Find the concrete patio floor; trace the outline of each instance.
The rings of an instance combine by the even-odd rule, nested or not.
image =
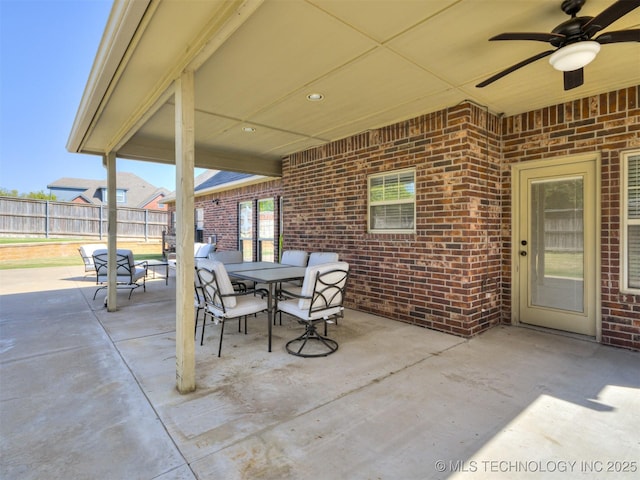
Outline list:
[[[107,314],[100,295],[92,302],[95,287],[79,266],[54,268],[0,271],[0,477],[4,479],[289,479],[600,478],[639,478],[640,458],[640,353],[603,346],[587,340],[524,328],[501,326],[468,340],[350,310],[329,335],[340,343],[339,351],[327,358],[305,359],[287,355],[283,344],[300,333],[301,327],[289,317],[273,330],[273,352],[267,353],[266,317],[249,320],[249,335],[239,334],[234,321],[226,327],[221,359],[216,357],[220,326],[207,325],[204,346],[196,345],[197,392],[182,396],[175,389],[175,281],[148,280],[147,292],[135,291],[129,301],[125,291],[118,293],[119,311]]]

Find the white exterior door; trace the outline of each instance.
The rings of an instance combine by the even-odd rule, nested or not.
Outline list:
[[[592,336],[596,336],[599,299],[597,248],[599,241],[597,161],[593,158],[539,163],[514,167],[513,180],[518,192],[514,192],[514,238],[513,249],[514,278],[518,284],[513,306],[515,323],[529,324]]]

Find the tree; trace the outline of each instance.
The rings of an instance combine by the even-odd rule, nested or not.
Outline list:
[[[0,196],[13,197],[19,197],[19,195],[18,190],[10,190],[0,187]]]
[[[52,194],[49,194],[42,190],[41,190],[37,192],[30,192],[26,194],[24,194],[20,195],[24,198],[36,199],[45,200],[56,200],[56,196]]]
[[[12,197],[45,200],[56,200],[56,196],[52,194],[51,195],[42,190],[35,192],[24,193],[20,193],[15,189],[11,190],[1,187],[0,188],[0,196]]]

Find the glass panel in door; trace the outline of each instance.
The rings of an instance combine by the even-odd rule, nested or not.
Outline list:
[[[530,248],[529,253],[530,301],[533,306],[561,309],[577,312],[584,312],[584,254],[583,250],[584,226],[583,177],[535,181],[531,182]]]
[[[239,248],[243,255],[243,261],[253,261],[253,201],[240,202],[238,206],[239,244]]]
[[[275,244],[274,240],[275,224],[274,198],[267,199],[262,199],[258,201],[258,261],[275,262]]]

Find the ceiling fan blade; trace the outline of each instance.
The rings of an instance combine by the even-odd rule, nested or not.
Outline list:
[[[478,88],[482,88],[490,84],[508,74],[514,71],[538,60],[547,56],[551,55],[555,50],[548,50],[520,62],[504,70],[482,82],[475,86]]]
[[[551,33],[521,32],[506,32],[508,33],[503,33],[490,38],[489,41],[502,40],[529,40],[536,41],[549,42],[553,39],[564,39],[566,35]]]
[[[636,8],[640,6],[640,0],[618,0],[599,14],[591,19],[584,25],[583,30],[588,36],[589,38],[599,31],[607,27],[612,23]]]
[[[584,72],[583,68],[572,71],[567,71],[563,72],[564,80],[564,91],[569,90],[581,86],[584,82]]]
[[[640,42],[640,29],[631,29],[627,30],[615,31],[605,33],[594,39],[601,44],[617,43],[626,42]]]

